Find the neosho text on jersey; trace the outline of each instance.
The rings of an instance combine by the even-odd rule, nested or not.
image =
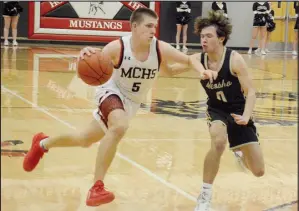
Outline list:
[[[230,81],[225,82],[223,78],[222,82],[215,83],[215,84],[208,82],[206,86],[208,89],[219,89],[224,87],[228,87],[232,85],[232,82]]]

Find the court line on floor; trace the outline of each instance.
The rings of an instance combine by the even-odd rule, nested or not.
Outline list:
[[[124,138],[123,141],[134,142],[144,142],[161,141],[171,142],[182,141],[180,142],[189,141],[193,141],[208,142],[212,139],[208,138],[198,138],[194,139],[190,138],[176,138],[172,139],[160,138],[155,139],[151,138]],[[274,139],[268,138],[263,138],[260,140],[265,141],[297,141],[297,138],[291,139],[287,139],[281,138],[283,139],[273,138]]]
[[[194,202],[196,202],[196,197],[195,197],[191,195],[174,185],[168,182],[162,178],[152,172],[148,169],[134,161],[122,154],[118,152],[117,152],[116,156],[117,156],[139,169],[151,177],[160,182],[169,188],[179,193],[188,199]],[[76,127],[75,127],[69,123],[55,116],[49,112],[42,108],[41,108],[30,101],[17,94],[13,91],[9,89],[2,85],[1,88],[2,89],[18,98],[24,102],[28,103],[29,104],[34,108],[39,111],[49,116],[59,122],[72,129],[76,129]]]
[[[287,203],[279,205],[275,207],[264,210],[265,211],[274,211],[279,209],[288,207],[296,204],[297,202],[298,204],[298,200],[294,201]]]

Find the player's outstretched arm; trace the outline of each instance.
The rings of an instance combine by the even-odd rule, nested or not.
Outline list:
[[[240,83],[245,96],[246,96],[246,102],[244,111],[242,117],[243,115],[244,120],[248,122],[251,116],[255,105],[256,99],[256,92],[253,83],[251,75],[248,70],[246,63],[243,58],[239,53],[235,52],[234,52],[232,56],[232,70],[236,75],[237,76]]]
[[[163,60],[161,63],[160,68],[161,75],[164,75],[172,77],[172,76],[180,74],[191,70],[189,66],[184,64],[177,63],[170,65],[167,61]]]
[[[210,79],[211,83],[217,76],[217,73],[210,70],[205,70],[203,66],[200,61],[195,57],[197,56],[189,56],[177,50],[169,44],[165,42],[161,41],[159,41],[159,45],[162,59],[161,57],[162,62],[161,66],[162,72],[164,71],[168,75],[173,75],[182,73],[192,69],[197,71],[198,72],[199,72],[201,78],[206,79]],[[172,67],[169,63],[176,63],[176,65]]]
[[[185,64],[179,63],[169,64],[167,60],[166,62],[165,59],[161,64],[161,69],[162,74],[164,74],[168,76],[172,76],[180,74],[188,71],[193,70],[190,66],[189,64]],[[201,54],[200,53],[198,54],[194,54],[189,57],[199,57],[197,56]]]

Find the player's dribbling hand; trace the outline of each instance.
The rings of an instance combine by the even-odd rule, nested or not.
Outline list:
[[[87,47],[83,48],[80,52],[79,57],[79,59],[84,59],[84,55],[90,56],[92,53],[96,53],[96,49],[91,47]]]
[[[247,118],[241,115],[233,114],[232,112],[231,116],[233,117],[235,122],[239,125],[247,125],[248,124],[249,118]]]
[[[202,80],[204,80],[209,79],[210,81],[210,83],[212,83],[214,79],[215,81],[218,75],[219,74],[215,71],[209,70],[205,70],[202,72],[201,79]]]

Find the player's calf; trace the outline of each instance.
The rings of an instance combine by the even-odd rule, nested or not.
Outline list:
[[[252,144],[248,144],[241,147],[241,150],[243,154],[244,158],[249,170],[257,177],[259,177],[263,176],[265,172],[265,168],[264,161],[261,149],[259,144],[258,143],[254,143]]]
[[[121,139],[125,134],[129,126],[129,121],[123,109],[117,109],[111,111],[108,116],[108,121],[107,123],[108,129],[99,146],[98,151],[96,163],[95,178],[95,185],[90,189],[85,203],[89,206],[97,206],[102,204],[111,202],[115,198],[113,193],[105,190],[103,181],[109,167],[114,159],[118,144]]]

